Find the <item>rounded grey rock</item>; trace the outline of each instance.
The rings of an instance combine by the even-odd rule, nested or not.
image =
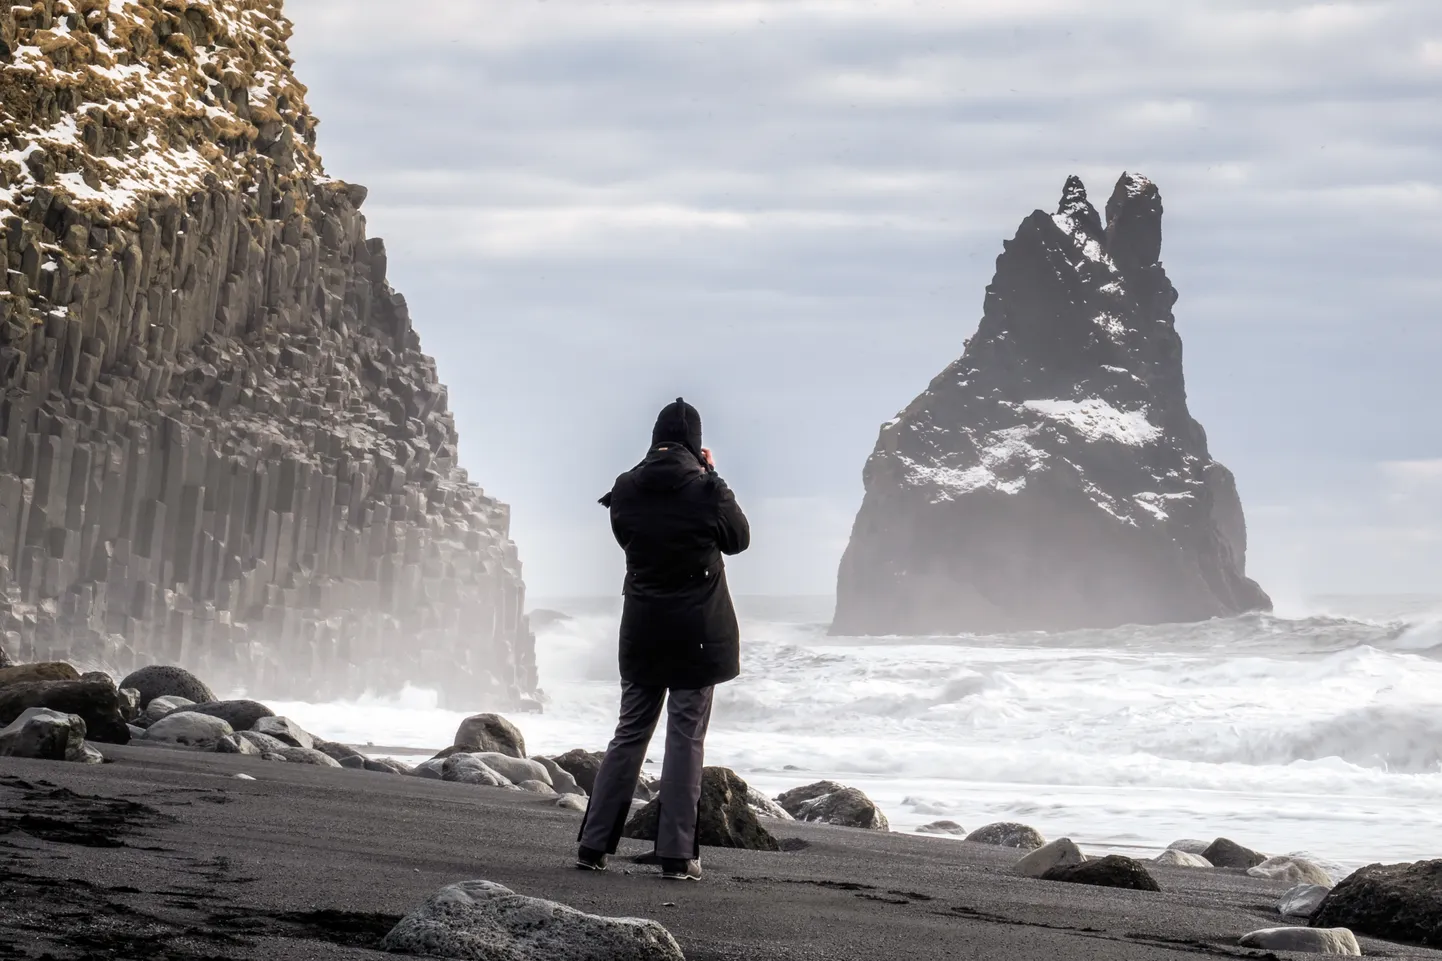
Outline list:
[[[172,714],[157,721],[146,729],[144,740],[199,751],[215,751],[220,740],[234,733],[232,728],[224,720],[206,715],[189,714]]]
[[[139,706],[142,710],[156,697],[171,695],[183,697],[194,703],[205,703],[217,700],[214,693],[194,675],[182,668],[171,665],[150,665],[139,669],[126,676],[119,684],[119,688],[131,688],[139,691]]]
[[[1030,851],[1041,847],[1046,844],[1046,839],[1037,831],[1029,826],[1014,822],[996,822],[977,829],[968,834],[965,839],[970,842],[987,844]]]
[[[418,910],[404,917],[379,945],[383,951],[465,961],[623,961],[684,961],[684,954],[667,930],[656,921],[632,918],[610,918],[586,914],[557,902],[522,896],[494,882],[474,880],[448,886],[430,897]]]
[[[307,749],[314,748],[314,737],[289,718],[272,716],[260,717],[252,726],[251,730],[268,735],[290,746]]]
[[[1361,956],[1362,952],[1353,932],[1346,928],[1277,927],[1250,932],[1238,940],[1239,946],[1271,951],[1285,951],[1342,956]]]

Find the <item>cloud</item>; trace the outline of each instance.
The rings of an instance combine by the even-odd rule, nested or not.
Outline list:
[[[466,462],[494,493],[514,503],[515,530],[533,577],[555,583],[584,578],[584,564],[561,558],[568,530],[589,530],[591,490],[628,464],[659,400],[695,394],[754,500],[803,497],[846,515],[860,502],[860,469],[884,421],[959,353],[975,325],[1001,243],[1032,208],[1053,206],[1067,174],[1081,174],[1099,203],[1123,169],[1143,171],[1159,183],[1166,206],[1164,260],[1177,288],[1191,406],[1258,513],[1252,556],[1262,570],[1302,555],[1319,583],[1356,578],[1380,547],[1347,546],[1261,509],[1318,504],[1355,510],[1352,528],[1397,526],[1377,464],[1442,457],[1431,357],[1442,347],[1435,306],[1442,301],[1442,114],[1435,109],[1442,50],[1442,8],[1432,0],[1318,3],[1295,0],[965,0],[672,0],[648,2],[437,0],[417,16],[355,0],[289,0],[298,70],[308,85],[330,174],[370,185],[369,226],[388,241],[391,270],[451,388]],[[835,517],[804,535],[831,546],[792,555],[768,545],[750,559],[777,593],[832,580]],[[1442,579],[1442,560],[1419,556],[1408,577]]]

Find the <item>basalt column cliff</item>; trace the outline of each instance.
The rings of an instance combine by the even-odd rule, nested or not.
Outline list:
[[[38,0],[0,8],[0,241],[9,270],[0,299],[0,610],[4,646],[16,660],[62,659],[119,670],[152,661],[181,663],[206,676],[271,696],[332,696],[393,689],[408,681],[444,689],[462,706],[513,702],[536,689],[533,639],[523,614],[523,586],[505,506],[484,495],[457,465],[456,430],[432,359],[422,353],[403,298],[387,284],[385,247],[364,234],[364,188],[325,178],[314,145],[315,124],[291,68],[280,0]]]
[[[1068,180],[1057,214],[1034,211],[1000,255],[979,328],[963,354],[896,418],[884,426],[864,473],[866,495],[839,570],[835,634],[907,634],[1052,630],[1198,620],[1271,607],[1266,594],[1244,574],[1246,527],[1233,475],[1210,457],[1205,432],[1187,411],[1181,347],[1172,312],[1177,296],[1160,262],[1162,204],[1156,186],[1142,176],[1123,175],[1107,204],[1105,225],[1076,178]]]

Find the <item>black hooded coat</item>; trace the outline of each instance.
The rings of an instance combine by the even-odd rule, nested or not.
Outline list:
[[[738,624],[726,580],[723,555],[735,555],[749,547],[749,524],[730,488],[713,469],[703,465],[691,443],[664,441],[653,444],[644,461],[619,477],[602,503],[609,507],[613,533],[626,555],[625,599],[620,631],[620,674],[624,681],[655,687],[698,689],[732,680],[740,674]]]

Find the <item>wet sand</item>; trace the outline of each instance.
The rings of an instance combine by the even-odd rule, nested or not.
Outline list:
[[[399,918],[444,884],[478,877],[594,913],[655,918],[672,930],[690,961],[856,961],[958,959],[1121,961],[1209,956],[1280,957],[1235,947],[1242,933],[1282,923],[1273,906],[1288,885],[1251,879],[1238,872],[1151,867],[1162,893],[1124,891],[1018,878],[1006,873],[1018,853],[980,845],[769,821],[772,832],[798,850],[769,853],[704,849],[705,882],[693,885],[661,882],[654,871],[615,859],[610,873],[590,874],[569,867],[580,816],[529,794],[408,777],[267,762],[247,757],[105,746],[114,763],[92,766],[0,759],[0,959],[303,960],[388,957],[371,948]],[[1367,954],[1442,960],[1440,952],[1363,940]],[[647,845],[627,841],[621,855],[642,853]]]

